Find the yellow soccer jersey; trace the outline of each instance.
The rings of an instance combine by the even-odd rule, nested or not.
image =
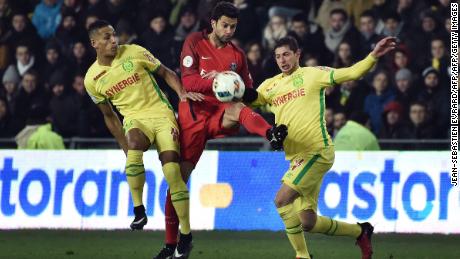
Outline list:
[[[160,89],[155,79],[152,74],[160,67],[160,61],[154,57],[151,53],[142,47],[137,45],[120,45],[117,55],[110,66],[105,66],[98,64],[97,60],[93,63],[86,73],[84,81],[85,87],[92,100],[97,104],[109,101],[114,105],[125,118],[133,119],[140,118],[174,117],[173,109],[164,94]]]
[[[271,110],[275,115],[275,120],[276,124],[285,124],[288,128],[288,135],[283,144],[287,160],[291,160],[296,154],[314,152],[318,152],[321,148],[333,145],[331,138],[327,132],[325,118],[325,88],[342,82],[359,78],[373,66],[376,59],[369,55],[367,58],[351,67],[339,69],[334,69],[327,67],[301,67],[288,76],[281,74],[266,80],[257,88],[258,94],[258,98],[253,104],[254,106],[269,104]]]

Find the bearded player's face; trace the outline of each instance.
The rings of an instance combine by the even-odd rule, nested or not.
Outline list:
[[[237,23],[237,18],[230,18],[226,16],[221,16],[217,21],[213,20],[212,23],[212,27],[215,34],[220,41],[226,43],[230,41],[234,34],[236,29]]]

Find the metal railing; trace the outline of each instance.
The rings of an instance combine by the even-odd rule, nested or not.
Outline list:
[[[450,150],[450,143],[449,139],[379,139],[379,144],[383,150]],[[270,150],[270,145],[266,140],[260,137],[229,137],[218,139],[214,139],[207,142],[206,149],[213,150],[231,150],[246,151],[253,150],[265,151]],[[119,148],[115,139],[111,138],[86,138],[75,137],[63,139],[67,149],[115,149]],[[16,144],[13,138],[0,138],[0,149],[16,149]]]

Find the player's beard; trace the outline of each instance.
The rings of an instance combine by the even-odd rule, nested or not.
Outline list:
[[[220,36],[216,34],[216,38],[220,43],[225,44],[226,44],[231,41],[232,37],[230,37]]]

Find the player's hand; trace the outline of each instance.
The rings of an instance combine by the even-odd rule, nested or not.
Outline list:
[[[214,79],[214,77],[219,73],[215,70],[213,70],[209,72],[204,75],[203,74],[203,79]]]
[[[386,37],[378,42],[375,47],[373,51],[372,50],[371,55],[375,57],[375,58],[379,58],[384,55],[390,51],[395,49],[397,44],[396,43],[397,38],[395,37]]]
[[[197,101],[200,102],[204,100],[205,100],[205,96],[203,94],[195,92],[187,92],[179,96],[180,101],[187,101],[185,100],[189,99],[193,101]]]

